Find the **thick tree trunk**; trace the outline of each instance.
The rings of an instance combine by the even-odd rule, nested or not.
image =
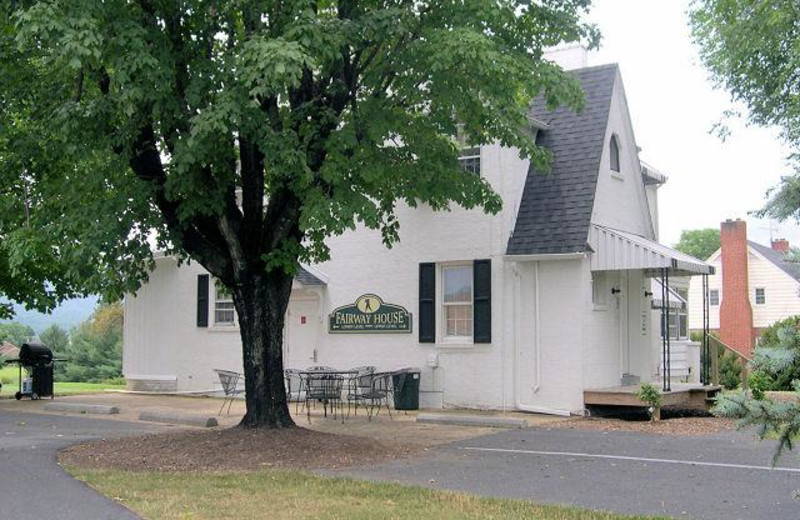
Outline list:
[[[233,298],[238,315],[243,352],[247,412],[240,425],[246,428],[285,428],[295,426],[290,416],[284,382],[282,351],[285,315],[291,291],[292,278],[279,269],[269,273],[260,272],[240,278],[241,282],[233,289]]]

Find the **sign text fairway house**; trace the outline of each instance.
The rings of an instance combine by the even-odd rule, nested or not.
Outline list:
[[[329,333],[410,333],[412,330],[410,313],[402,306],[386,303],[378,296],[374,294],[364,294],[357,299],[355,303],[339,307],[333,310],[329,317]]]

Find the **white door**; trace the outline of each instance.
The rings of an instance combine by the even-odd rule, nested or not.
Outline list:
[[[286,325],[284,335],[284,366],[288,368],[303,369],[316,363],[318,356],[320,324],[319,301],[315,299],[292,299],[289,304],[286,319]]]

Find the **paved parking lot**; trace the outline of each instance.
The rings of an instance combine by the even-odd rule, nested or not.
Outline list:
[[[774,443],[758,441],[751,436],[735,432],[693,437],[663,436],[632,433],[533,428],[526,430],[511,431],[458,442],[439,449],[428,458],[404,460],[373,468],[346,471],[356,477],[401,482],[507,498],[517,498],[635,514],[659,514],[679,518],[710,520],[779,520],[800,519],[800,459],[796,453],[786,454],[777,470],[769,467]]]

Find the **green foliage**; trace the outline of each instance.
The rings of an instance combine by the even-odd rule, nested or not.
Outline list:
[[[800,316],[793,316],[777,322],[763,330],[754,353],[753,366],[753,374],[758,382],[764,386],[763,390],[785,391],[793,389],[793,382],[800,379]]]
[[[650,412],[651,418],[656,418],[655,412],[660,408],[662,397],[658,389],[652,383],[642,383],[636,395],[638,399],[650,405]]]
[[[719,349],[718,359],[719,379],[720,384],[726,389],[731,390],[738,388],[741,384],[742,378],[741,374],[742,370],[742,363],[740,358],[735,354],[724,349]]]
[[[708,228],[707,229],[689,230],[682,231],[679,242],[675,245],[675,249],[698,259],[705,260],[720,248],[720,229]]]
[[[780,127],[783,136],[796,151],[800,141],[800,98],[797,94],[797,71],[800,66],[800,33],[796,30],[800,22],[800,4],[791,0],[756,2],[749,0],[696,0],[690,9],[691,28],[695,42],[699,45],[701,58],[716,85],[728,91],[734,101],[745,105],[750,120],[757,125]],[[778,188],[760,213],[780,219],[800,217],[800,163],[795,151],[793,174],[784,176]]]
[[[69,361],[56,364],[56,378],[60,381],[98,383],[116,380],[121,377],[123,313],[122,305],[118,303],[100,305],[89,319],[75,328],[70,335],[70,340],[63,352]]]
[[[294,270],[297,259],[322,260],[329,255],[323,239],[355,228],[357,222],[381,231],[387,244],[397,241],[396,201],[446,210],[454,204],[496,212],[501,202],[485,179],[460,171],[454,139],[460,124],[475,145],[499,141],[546,170],[549,156],[532,141],[526,114],[535,96],[544,96],[549,104],[582,108],[582,91],[574,78],[541,56],[544,48],[567,42],[598,43],[597,29],[581,21],[590,0],[544,3],[513,1],[473,3],[451,2],[232,2],[209,5],[198,0],[180,3],[68,2],[4,2],[0,6],[0,176],[5,191],[0,196],[0,286],[11,298],[47,308],[72,294],[94,292],[114,298],[138,287],[153,265],[148,239],[153,231],[160,248],[197,260],[228,286],[233,284],[234,257],[244,249],[257,268]],[[236,203],[237,189],[243,195],[241,208]]]
[[[40,335],[40,341],[45,345],[52,349],[56,357],[59,357],[65,354],[69,344],[69,336],[67,332],[59,326],[54,324],[43,331]]]
[[[748,387],[754,400],[760,400],[764,399],[766,391],[770,390],[773,382],[769,375],[762,371],[754,371],[748,375]]]
[[[800,381],[796,381],[793,386],[795,393],[795,400],[778,402],[768,399],[755,399],[748,397],[745,393],[740,391],[726,394],[719,398],[713,412],[717,416],[739,419],[739,428],[756,427],[758,435],[763,439],[768,436],[776,436],[778,440],[778,445],[773,458],[774,465],[785,449],[792,449],[794,440],[800,435]]]
[[[9,322],[7,323],[0,323],[0,342],[7,341],[19,347],[24,343],[32,340],[35,336],[34,330],[29,326],[16,322]]]

